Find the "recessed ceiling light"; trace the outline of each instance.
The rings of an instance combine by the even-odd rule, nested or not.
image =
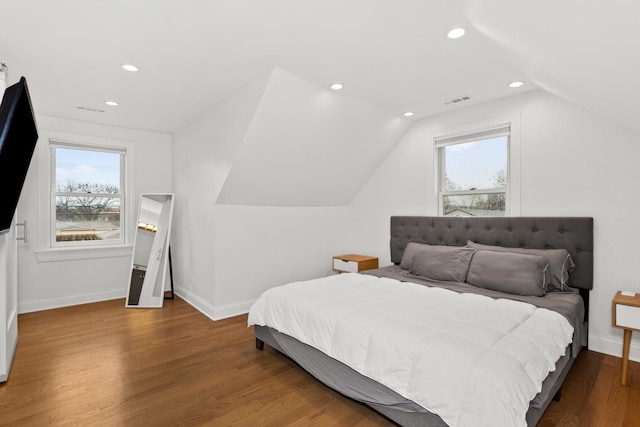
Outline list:
[[[118,106],[119,104],[118,102],[114,101],[105,101],[105,104],[111,106]]]
[[[511,88],[515,88],[520,87],[524,85],[524,81],[514,81],[512,82],[511,82],[507,85]]]
[[[450,39],[457,39],[465,35],[467,31],[468,30],[464,27],[457,27],[452,29],[447,32],[447,37]]]
[[[330,88],[334,90],[341,90],[343,87],[343,85],[339,83],[335,83],[331,85]]]
[[[414,112],[408,111],[402,114],[404,115],[402,116],[406,117],[410,117],[414,115]]]
[[[134,65],[128,64],[124,64],[126,65],[122,65],[122,68],[127,71],[134,72],[138,71],[138,68]]]

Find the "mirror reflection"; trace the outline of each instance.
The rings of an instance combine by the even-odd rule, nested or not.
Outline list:
[[[173,207],[173,194],[142,194],[140,202],[134,241],[130,279],[126,302],[126,307],[162,307],[168,268],[168,257],[171,223]]]

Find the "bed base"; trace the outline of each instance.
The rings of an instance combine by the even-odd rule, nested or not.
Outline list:
[[[255,340],[255,345],[257,350],[264,350],[264,345],[265,343],[261,339],[256,337]],[[560,387],[557,391],[553,397],[552,401],[559,402],[561,399],[562,389],[562,385],[560,385]]]
[[[326,386],[352,399],[365,404],[403,427],[447,427],[446,423],[438,416],[371,379],[364,376],[320,351],[274,329],[262,326],[254,326],[256,350],[263,350],[265,343],[292,360]],[[543,384],[543,391],[539,394],[540,399],[534,399],[535,404],[531,405],[526,417],[528,427],[535,427],[551,402],[561,400],[561,387],[575,360],[571,357],[569,348],[566,354],[559,361],[557,365],[558,369],[547,378]],[[365,390],[373,386],[377,391],[370,396]],[[371,397],[374,395],[383,397]],[[384,392],[381,396],[380,391]]]

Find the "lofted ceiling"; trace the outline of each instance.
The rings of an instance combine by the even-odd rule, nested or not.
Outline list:
[[[276,67],[271,74],[233,158],[230,169],[216,203],[221,204],[300,207],[321,206],[345,206],[349,203],[410,126],[408,121],[362,102],[327,91]]]
[[[121,0],[99,1],[73,0],[14,0],[2,3],[0,14],[0,60],[8,66],[9,82],[27,77],[36,113],[130,128],[170,133],[178,131],[228,96],[276,67],[325,89],[335,81],[344,84],[343,95],[399,117],[406,111],[416,112],[412,120],[540,88],[589,110],[640,135],[640,104],[636,99],[640,60],[636,52],[640,38],[640,30],[635,21],[640,13],[640,3],[633,0],[542,0],[525,2],[509,0],[182,0]],[[461,39],[449,40],[444,35],[451,27],[463,25],[469,33]],[[515,90],[506,86],[512,80],[525,80],[527,84]],[[121,69],[122,64],[135,64],[140,70],[134,74]],[[471,100],[447,105],[446,101],[467,94]],[[119,102],[115,108],[104,104],[107,99]]]

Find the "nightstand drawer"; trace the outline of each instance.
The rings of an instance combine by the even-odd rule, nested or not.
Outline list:
[[[632,296],[624,295],[619,290],[612,300],[612,325],[615,327],[627,329],[640,330],[640,293],[637,293]]]
[[[616,326],[624,328],[628,328],[633,329],[640,330],[640,307],[628,306],[629,305],[616,304],[615,310],[616,316]]]
[[[359,272],[358,267],[359,263],[356,261],[342,260],[344,259],[334,258],[333,261],[333,269],[338,271],[349,272]]]

